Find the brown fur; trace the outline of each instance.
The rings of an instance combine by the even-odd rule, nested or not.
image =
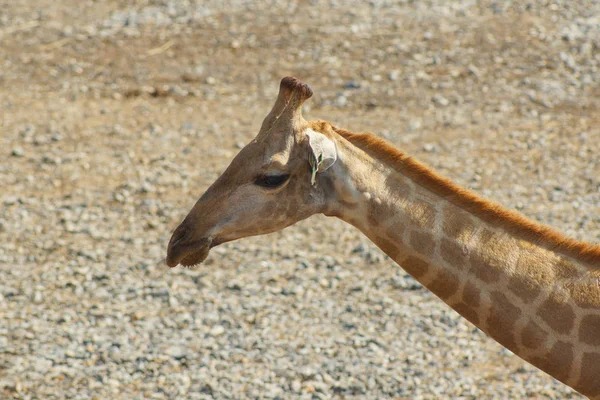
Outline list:
[[[517,212],[505,208],[497,204],[482,198],[470,191],[460,187],[451,181],[437,174],[433,170],[406,154],[402,152],[384,140],[368,133],[356,134],[332,125],[325,121],[315,121],[313,129],[323,132],[332,131],[378,159],[388,163],[419,185],[445,198],[449,201],[487,222],[518,235],[523,239],[574,258],[588,264],[595,269],[600,269],[600,245],[591,244],[571,239],[551,228],[532,221]]]

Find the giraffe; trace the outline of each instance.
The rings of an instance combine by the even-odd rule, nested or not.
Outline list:
[[[301,113],[302,104],[312,96],[312,89],[292,76],[282,79],[274,107],[264,120],[257,136],[238,153],[224,173],[208,188],[174,232],[168,245],[166,262],[170,268],[179,265],[190,267],[203,262],[212,247],[235,239],[277,231],[317,213],[339,218],[358,228],[390,257],[421,283],[465,318],[515,354],[591,399],[600,400],[600,246],[576,241],[461,188],[372,134],[355,134],[324,121],[305,121]]]

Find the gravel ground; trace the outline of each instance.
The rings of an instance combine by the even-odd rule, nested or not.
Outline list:
[[[292,74],[311,84],[316,93],[304,110],[307,119],[323,118],[354,131],[374,131],[461,184],[577,238],[600,242],[600,4],[596,1],[282,1],[89,0],[78,2],[0,0],[0,397],[10,399],[143,399],[276,398],[326,399],[393,398],[399,399],[492,398],[578,399],[582,397],[514,356],[477,330],[402,271],[356,230],[339,221],[317,216],[276,234],[229,243],[214,249],[206,264],[194,270],[168,269],[163,262],[170,233],[208,185],[219,175],[239,148],[254,136],[275,98],[280,78]]]

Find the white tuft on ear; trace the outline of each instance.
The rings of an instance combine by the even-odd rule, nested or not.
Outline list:
[[[309,139],[309,145],[311,149],[311,153],[309,157],[309,162],[312,168],[311,184],[314,185],[317,172],[324,172],[334,164],[337,159],[337,151],[334,142],[322,134],[311,129],[307,129],[306,132]]]

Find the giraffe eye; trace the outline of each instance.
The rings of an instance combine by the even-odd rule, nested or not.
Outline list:
[[[289,179],[290,175],[288,174],[284,174],[282,175],[264,175],[257,178],[254,182],[257,185],[266,188],[276,188],[282,185]]]

